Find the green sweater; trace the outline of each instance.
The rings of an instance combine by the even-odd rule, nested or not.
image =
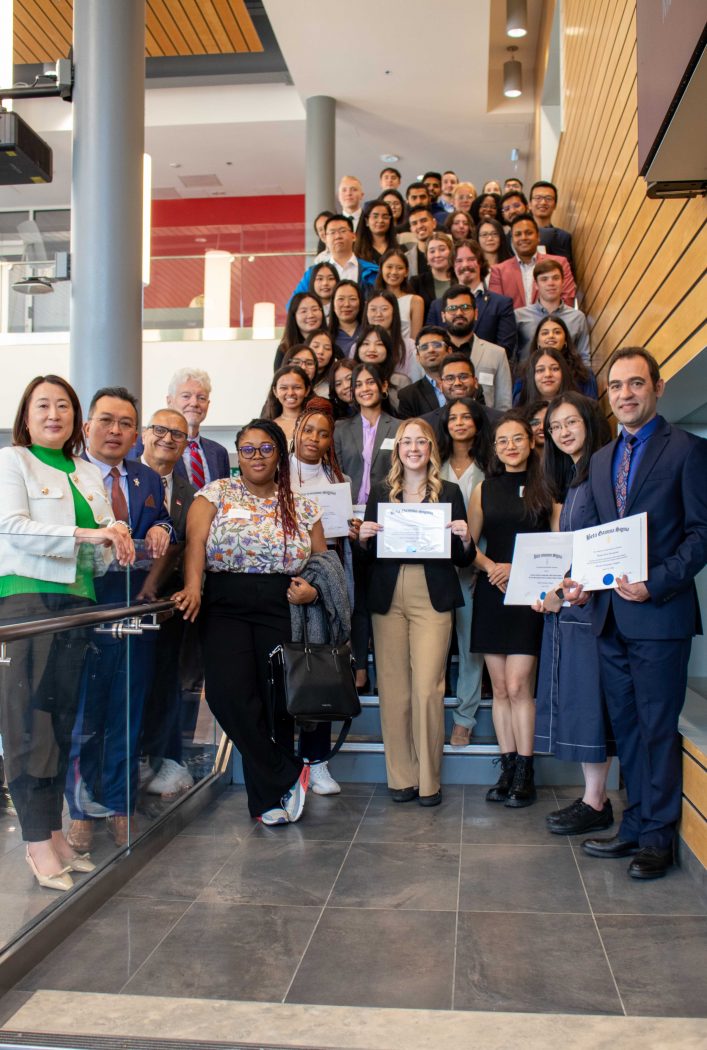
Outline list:
[[[18,594],[41,593],[70,594],[88,598],[95,601],[94,576],[94,554],[92,545],[84,543],[80,545],[77,555],[77,569],[75,581],[71,585],[15,575],[0,576],[0,598]],[[69,484],[74,506],[76,528],[98,528],[90,506],[83,496],[76,488],[70,478],[75,469],[74,460],[65,456],[62,450],[31,445],[29,451],[47,466],[61,471],[69,476]]]

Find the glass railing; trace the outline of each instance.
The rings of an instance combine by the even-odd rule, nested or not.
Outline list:
[[[141,543],[133,568],[120,568],[105,548],[84,544],[68,554],[56,535],[44,537],[19,529],[0,536],[0,545],[16,553],[17,568],[34,576],[0,576],[0,722],[2,766],[0,789],[0,953],[103,869],[213,774],[222,734],[205,702],[198,631],[175,611],[170,596],[179,585],[181,546],[173,545],[161,559],[151,559]]]
[[[312,257],[304,252],[275,251],[255,253],[218,253],[216,258],[207,254],[152,256],[150,282],[144,291],[143,328],[148,331],[189,332],[194,339],[203,328],[251,330],[255,303],[275,304],[275,327],[285,323],[286,304]],[[0,338],[69,332],[70,282],[54,279],[55,263],[0,261]],[[26,284],[29,278],[41,278],[40,283]]]

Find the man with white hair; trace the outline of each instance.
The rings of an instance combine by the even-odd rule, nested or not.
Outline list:
[[[230,461],[226,448],[217,442],[200,435],[200,428],[207,415],[210,403],[211,381],[207,372],[196,368],[185,367],[175,372],[170,381],[166,400],[167,406],[181,413],[187,420],[189,431],[188,440],[181,460],[177,462],[174,469],[176,474],[186,476],[192,485],[198,490],[211,481],[230,476]]]
[[[346,175],[341,178],[338,190],[338,197],[342,213],[352,220],[355,232],[361,217],[364,195],[363,187],[359,179],[354,176]]]

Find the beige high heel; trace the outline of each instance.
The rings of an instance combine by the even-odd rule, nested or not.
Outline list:
[[[67,891],[71,889],[73,885],[73,880],[67,869],[63,869],[60,873],[49,875],[45,875],[39,872],[34,861],[27,847],[26,854],[26,860],[33,874],[39,885],[45,888],[61,891]]]
[[[89,853],[84,854],[77,854],[66,862],[69,870],[81,873],[87,873],[95,870],[96,866],[90,859]]]

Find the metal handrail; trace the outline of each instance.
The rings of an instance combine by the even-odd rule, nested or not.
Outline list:
[[[27,621],[0,627],[0,644],[7,643],[29,637],[45,634],[55,633],[81,627],[113,622],[120,620],[164,612],[173,612],[176,608],[176,603],[171,599],[163,599],[154,601],[130,605],[111,609],[104,607],[88,611],[69,613],[60,616],[43,618],[35,621]]]

